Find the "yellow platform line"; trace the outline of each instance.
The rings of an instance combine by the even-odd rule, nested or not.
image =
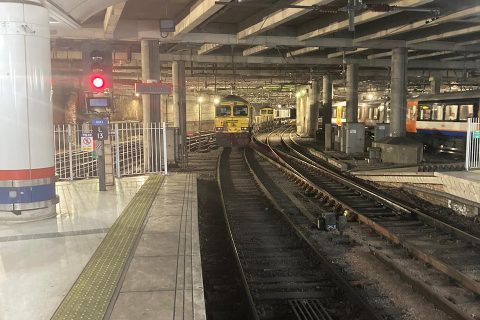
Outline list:
[[[102,320],[113,296],[136,241],[141,232],[143,224],[159,190],[164,178],[159,175],[150,176],[113,225],[72,287],[52,317],[51,320]]]

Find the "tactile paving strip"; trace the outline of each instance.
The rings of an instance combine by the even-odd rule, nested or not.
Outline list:
[[[156,175],[150,177],[134,197],[114,224],[87,264],[77,280],[54,314],[51,320],[100,320],[104,317],[108,307],[137,238],[141,232],[143,224],[151,206],[159,190],[163,180],[162,176]]]

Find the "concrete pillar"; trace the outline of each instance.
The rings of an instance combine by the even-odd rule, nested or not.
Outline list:
[[[318,126],[319,106],[319,82],[313,79],[311,86],[308,91],[308,105],[306,105],[305,116],[306,120],[305,121],[305,128],[304,135],[308,137],[314,138],[316,135],[316,131]]]
[[[160,69],[159,50],[159,45],[158,41],[152,40],[141,40],[141,52],[142,74],[142,79],[143,83],[160,81],[161,77]],[[142,95],[143,107],[143,123],[160,123],[160,95]]]
[[[430,76],[429,80],[430,82],[431,93],[434,94],[439,94],[441,90],[441,76],[439,75],[433,74],[435,75]]]
[[[406,127],[407,83],[408,59],[408,54],[406,48],[395,48],[392,52],[391,81],[391,120],[390,132],[392,137],[402,137],[406,136]]]
[[[160,81],[159,43],[154,40],[141,40],[141,47],[142,79],[143,83]],[[145,128],[160,126],[160,95],[142,95],[143,111],[143,122]],[[144,161],[146,169],[150,171],[158,171],[161,165],[159,157],[155,155],[160,154],[156,148],[160,147],[155,142],[154,144],[155,138],[151,136],[151,131],[145,130],[143,135],[144,143]]]
[[[301,135],[302,134],[303,118],[301,93],[301,89],[298,89],[296,93],[296,120],[297,130],[297,134]]]
[[[322,93],[322,113],[323,131],[322,141],[325,141],[324,147],[327,151],[333,149],[332,140],[332,129],[331,125],[332,111],[333,87],[330,76],[328,75],[323,76]]]
[[[187,125],[186,114],[186,93],[185,70],[185,65],[184,61],[173,61],[172,65],[173,99],[174,120],[173,121],[175,127],[179,128],[180,134],[179,148],[181,157],[184,161],[186,153],[185,153]]]
[[[358,64],[347,64],[347,90],[346,113],[346,123],[358,123],[358,85],[359,81],[358,70]]]
[[[304,136],[306,135],[307,119],[307,114],[308,94],[307,89],[304,87],[300,87],[298,91],[297,92],[297,132],[300,136]]]
[[[323,77],[322,103],[322,112],[323,124],[325,127],[325,124],[331,123],[332,113],[332,104],[333,92],[333,88],[330,76],[327,75]]]
[[[0,56],[0,100],[2,104],[0,108],[0,166],[0,221],[26,221],[37,220],[56,216],[56,205],[58,199],[55,193],[55,170],[54,166],[55,152],[53,133],[53,113],[51,101],[51,68],[49,11],[40,4],[12,2],[0,2],[0,22],[3,26],[0,30],[0,41],[1,45]]]

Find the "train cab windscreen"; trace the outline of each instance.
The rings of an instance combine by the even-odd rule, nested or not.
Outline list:
[[[216,108],[216,117],[224,117],[231,116],[231,107],[229,106],[219,106],[217,107]]]
[[[248,106],[244,105],[240,105],[242,106],[235,106],[234,109],[234,116],[248,116]]]

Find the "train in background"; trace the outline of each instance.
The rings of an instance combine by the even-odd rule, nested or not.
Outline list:
[[[285,123],[287,121],[291,119],[291,109],[277,109],[269,107],[264,107],[259,109],[257,114],[255,117],[255,125],[260,125],[264,123],[272,122],[276,122]]]
[[[409,99],[407,106],[407,119],[406,130],[409,135],[414,135],[416,139],[420,141],[425,145],[435,150],[448,153],[460,153],[464,151],[466,144],[467,122],[467,118],[478,118],[480,115],[480,90],[470,91],[425,95],[422,95],[415,99]]]
[[[369,101],[367,102],[360,102],[358,108],[358,122],[365,123],[366,127],[372,128],[378,123],[390,123],[390,101]],[[331,122],[333,125],[340,126],[346,122],[346,101],[339,101],[332,104],[332,118]]]
[[[239,146],[246,146],[250,141],[253,123],[253,109],[247,100],[235,95],[230,95],[222,98],[215,110],[215,118],[214,120],[217,144],[224,147]]]
[[[416,98],[408,99],[406,110],[406,130],[408,135],[421,142],[430,149],[449,153],[464,152],[466,141],[467,119],[474,117],[480,117],[480,90],[470,91],[423,95]],[[365,123],[366,128],[372,128],[378,123],[390,123],[390,101],[370,101],[368,102],[360,102],[358,112],[358,122]],[[336,126],[341,126],[346,120],[346,101],[341,101],[333,104],[332,109],[332,116],[331,123]]]

